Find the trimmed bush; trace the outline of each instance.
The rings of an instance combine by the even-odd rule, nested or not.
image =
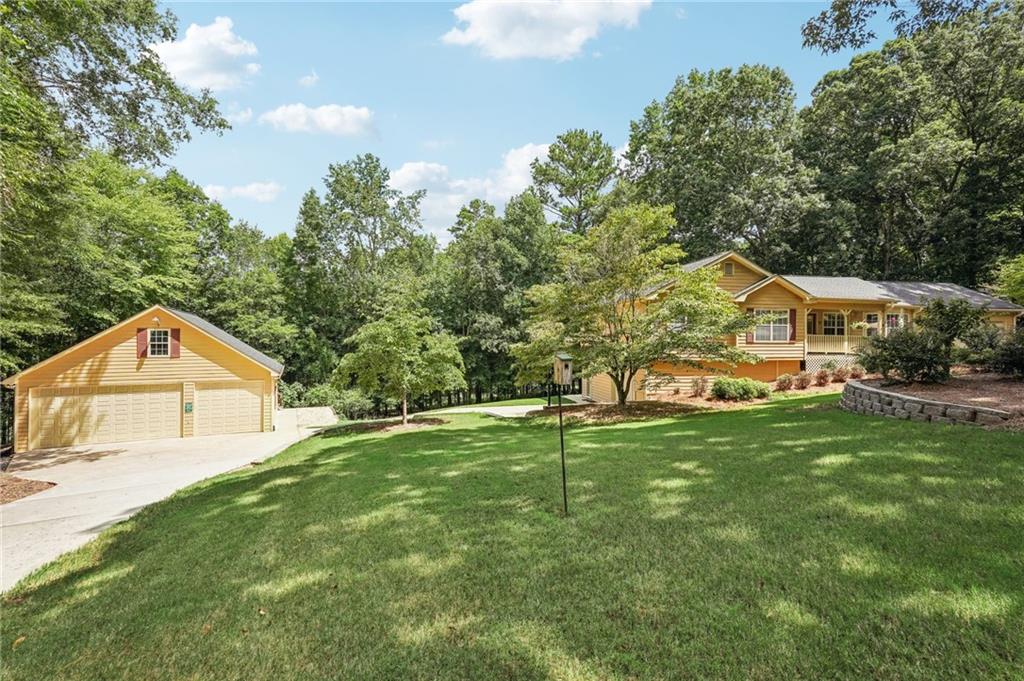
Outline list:
[[[771,388],[768,384],[749,378],[738,378],[720,377],[714,380],[711,391],[715,398],[728,401],[745,401],[760,398],[767,398],[770,394]]]
[[[991,363],[993,370],[999,373],[1011,376],[1024,377],[1024,329],[1020,329],[1004,337],[996,349]]]
[[[797,389],[803,390],[809,388],[813,381],[813,377],[808,371],[801,371],[794,377],[794,384]]]
[[[299,382],[287,383],[283,381],[278,381],[278,391],[280,403],[283,408],[291,408],[303,406],[303,400],[306,390],[305,386]]]
[[[793,386],[794,382],[794,377],[790,374],[786,373],[779,376],[776,380],[776,389],[781,392],[790,390]]]
[[[861,379],[865,376],[866,372],[863,366],[858,364],[854,364],[850,369],[850,378],[857,380]]]
[[[338,416],[353,420],[368,416],[375,407],[373,400],[357,389],[339,389],[332,385],[326,383],[313,386],[307,389],[302,399],[301,406],[330,406]]]
[[[968,331],[960,339],[962,344],[953,348],[953,359],[955,363],[966,365],[976,370],[983,370],[992,368],[998,349],[1003,341],[1004,335],[995,325],[986,323]]]
[[[946,345],[946,337],[933,329],[908,327],[894,330],[886,336],[870,336],[858,352],[858,361],[869,371],[881,374],[886,381],[917,382],[940,382],[949,379],[952,361],[950,347]]]
[[[851,369],[844,366],[840,366],[832,371],[831,381],[838,383],[844,383],[851,377]]]
[[[820,368],[814,375],[814,381],[816,385],[820,386],[824,386],[828,384],[830,379],[830,373],[829,369],[825,368]]]

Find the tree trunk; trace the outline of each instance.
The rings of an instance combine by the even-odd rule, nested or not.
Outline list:
[[[408,405],[407,394],[403,392],[401,404],[402,420],[402,424],[405,425],[408,423]]]
[[[616,389],[618,406],[625,406],[628,395],[628,381],[625,380],[625,376],[616,376],[609,374],[611,376]]]

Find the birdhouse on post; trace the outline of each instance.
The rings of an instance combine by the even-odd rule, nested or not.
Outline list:
[[[572,356],[565,353],[556,353],[554,361],[553,380],[554,384],[562,386],[571,386],[573,381],[573,375]]]

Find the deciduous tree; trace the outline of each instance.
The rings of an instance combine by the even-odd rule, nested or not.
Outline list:
[[[684,254],[679,245],[665,241],[673,226],[672,208],[639,204],[611,210],[607,218],[584,237],[570,241],[559,251],[564,280],[531,288],[527,293],[532,306],[528,341],[514,349],[524,379],[536,378],[538,370],[551,363],[554,349],[569,352],[582,376],[606,373],[615,385],[619,404],[625,404],[631,383],[643,371],[655,383],[659,378],[654,365],[663,362],[702,367],[711,362],[738,363],[751,358],[728,341],[731,336],[749,329],[753,322],[739,311],[730,294],[716,286],[716,272],[710,268],[687,273],[679,264]]]

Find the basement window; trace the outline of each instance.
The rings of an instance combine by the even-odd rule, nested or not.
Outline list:
[[[149,329],[148,357],[170,357],[170,331],[167,329]]]

